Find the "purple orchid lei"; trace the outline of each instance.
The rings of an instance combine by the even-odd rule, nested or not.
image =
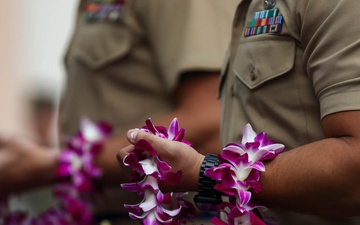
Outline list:
[[[261,191],[261,186],[259,182],[261,172],[265,172],[265,167],[262,161],[271,160],[273,159],[284,150],[284,145],[273,142],[267,139],[267,135],[263,132],[256,134],[249,123],[244,128],[241,144],[234,143],[230,143],[223,148],[223,153],[218,156],[219,160],[219,166],[211,168],[205,171],[206,175],[219,182],[214,188],[229,197],[229,202],[224,202],[218,206],[218,212],[226,215],[227,224],[216,217],[211,219],[211,222],[216,225],[226,225],[224,224],[235,225],[239,224],[248,225],[266,225],[263,221],[256,217],[252,210],[256,208],[266,208],[251,202],[251,190],[257,193]]]
[[[101,176],[101,170],[94,165],[93,161],[94,157],[98,154],[101,149],[101,144],[104,139],[108,137],[112,129],[108,124],[102,122],[95,124],[88,119],[84,118],[81,122],[80,127],[80,131],[73,137],[67,139],[67,148],[59,154],[59,164],[56,171],[56,177],[65,179],[68,181],[55,185],[53,191],[53,195],[59,200],[59,204],[53,208],[47,210],[41,214],[36,216],[30,216],[25,212],[20,210],[11,212],[7,199],[0,200],[0,224],[13,225],[88,225],[93,223],[92,210],[90,204],[87,200],[90,194],[94,189],[93,184],[93,180]]]
[[[130,179],[130,183],[120,185],[123,189],[138,193],[143,199],[139,204],[133,205],[124,205],[129,212],[130,219],[138,220],[145,225],[175,225],[184,224],[190,220],[187,217],[196,215],[195,207],[189,202],[181,198],[188,193],[163,193],[159,188],[159,183],[166,182],[175,185],[179,183],[182,175],[182,171],[171,172],[171,167],[165,162],[160,160],[155,150],[150,143],[144,140],[140,140],[135,146],[134,150],[123,160],[124,165],[134,169]],[[161,126],[154,126],[150,119],[146,120],[146,125],[140,129],[168,140],[178,141],[190,145],[190,142],[184,140],[184,129],[179,129],[178,120],[175,118],[171,123],[168,128]]]

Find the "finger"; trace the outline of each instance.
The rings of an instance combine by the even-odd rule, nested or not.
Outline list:
[[[128,141],[132,144],[136,144],[138,140],[137,138],[139,130],[140,129],[132,129],[127,132],[127,137]]]
[[[125,157],[126,156],[134,149],[134,146],[132,145],[128,145],[130,146],[127,146],[119,150],[116,155],[117,160],[120,165],[124,164],[123,163],[123,160]]]
[[[133,145],[129,145],[129,146],[123,148],[118,151],[116,155],[117,161],[121,171],[129,178],[132,171],[132,169],[131,169],[123,163],[124,158],[132,151],[134,147]]]
[[[170,149],[174,148],[173,142],[167,139],[156,136],[147,132],[142,131],[138,129],[133,129],[128,131],[127,136],[130,143],[135,144],[140,140],[142,139],[148,141],[153,148],[156,149],[157,153],[160,155]]]

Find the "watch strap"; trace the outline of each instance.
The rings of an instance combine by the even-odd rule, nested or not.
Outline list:
[[[220,192],[214,189],[215,185],[216,185],[216,181],[206,175],[205,172],[207,169],[215,167],[219,165],[219,163],[218,156],[214,154],[207,154],[204,159],[202,163],[199,176],[198,193],[194,198],[194,201],[199,209],[204,210],[216,211],[217,207],[222,201]]]

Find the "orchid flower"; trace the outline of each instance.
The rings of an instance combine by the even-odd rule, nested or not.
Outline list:
[[[179,141],[189,145],[191,145],[192,144],[188,141],[184,139],[185,129],[183,128],[179,129],[179,123],[177,119],[178,118],[174,118],[167,129],[165,127],[161,126],[154,126],[151,120],[152,119],[147,119],[145,123],[147,124],[140,129],[144,131],[155,135],[166,139],[167,139],[175,141]]]
[[[261,172],[265,172],[265,167],[262,161],[273,159],[284,150],[284,145],[275,143],[267,139],[267,135],[263,132],[258,134],[254,132],[250,124],[247,124],[244,128],[241,144],[231,143],[225,146],[223,153],[219,155],[219,159],[220,163],[217,167],[211,168],[205,171],[206,175],[220,182],[215,187],[218,191],[222,192],[230,197],[230,201],[227,203],[219,206],[220,211],[226,215],[227,217],[228,224],[246,224],[251,225],[260,224],[259,219],[250,211],[261,206],[250,203],[251,195],[250,189],[256,192],[261,192],[261,186],[259,182]],[[222,223],[216,218],[211,221],[216,225],[221,225]]]
[[[179,183],[182,175],[182,171],[171,172],[171,167],[165,162],[160,160],[155,150],[147,140],[141,140],[135,144],[134,149],[129,155],[124,158],[123,163],[134,170],[130,180],[131,183],[121,185],[123,189],[138,193],[143,199],[139,204],[133,205],[124,205],[128,209],[130,218],[139,220],[146,225],[163,225],[167,224],[176,225],[184,222],[183,217],[195,215],[195,208],[189,203],[179,197],[188,193],[173,194],[175,193],[162,193],[159,187],[159,182],[167,182],[175,185]],[[167,129],[161,126],[154,126],[150,119],[146,120],[146,125],[140,129],[144,131],[169,140],[182,142],[186,144],[191,144],[184,139],[184,129],[179,129],[178,121],[175,117]]]
[[[95,124],[86,118],[81,121],[81,128],[77,135],[73,137],[68,140],[68,148],[63,151],[60,155],[59,160],[60,162],[56,172],[56,176],[61,178],[71,176],[73,184],[77,187],[82,191],[88,192],[92,191],[92,180],[101,176],[101,170],[94,165],[93,160],[99,150],[101,146],[101,141],[108,136],[111,130],[110,126],[104,123]]]

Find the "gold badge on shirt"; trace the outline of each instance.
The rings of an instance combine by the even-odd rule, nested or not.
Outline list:
[[[113,22],[117,21],[121,19],[123,15],[127,0],[88,0],[86,4],[85,5],[85,18],[88,22],[95,21],[109,21]]]

